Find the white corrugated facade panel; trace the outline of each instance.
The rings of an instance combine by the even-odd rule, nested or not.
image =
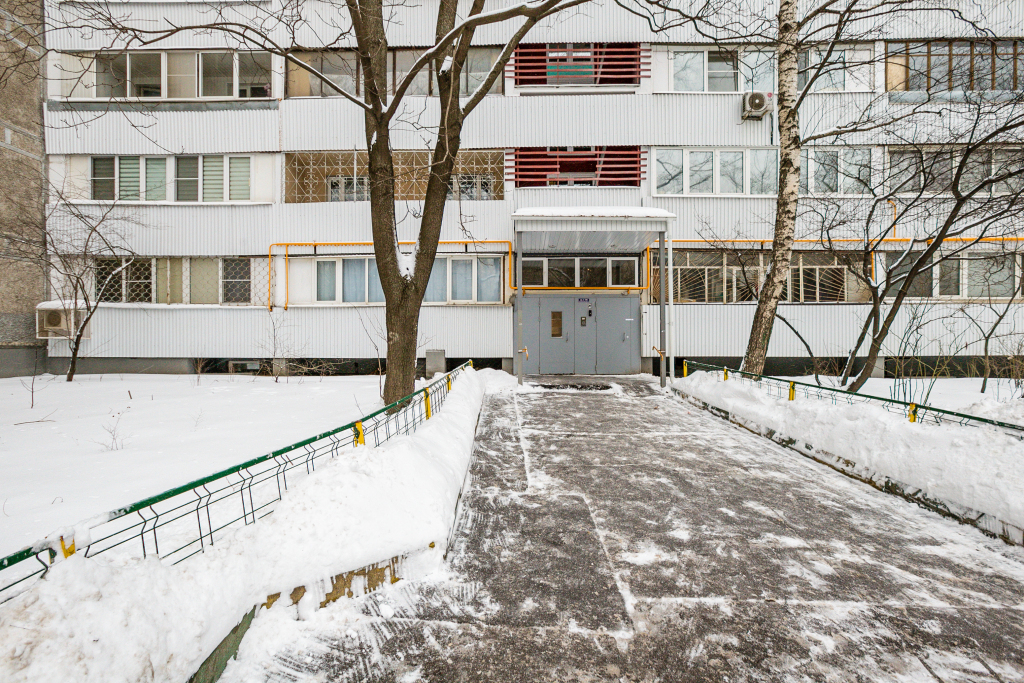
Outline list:
[[[964,304],[937,302],[918,304],[909,301],[899,311],[883,348],[883,356],[918,355],[924,356],[979,355],[981,338],[976,328],[963,313]],[[750,304],[675,304],[674,309],[674,354],[679,357],[743,357],[756,305]],[[783,304],[779,305],[778,312],[796,328],[808,343],[816,357],[846,357],[855,342],[863,322],[870,311],[870,306],[865,304]],[[807,348],[783,322],[776,320],[768,350],[768,357],[808,358]],[[659,306],[644,305],[642,315],[642,355],[651,356],[651,345],[658,345]],[[1024,330],[1024,304],[1014,304],[1013,310],[1001,324],[1001,330]],[[995,321],[993,309],[972,304],[969,312],[984,325]],[[858,355],[866,355],[866,344]]]
[[[175,358],[377,358],[386,356],[386,337],[383,307],[320,306],[277,308],[272,313],[263,307],[148,305],[101,305],[91,322],[91,339],[83,341],[82,357]],[[499,358],[512,356],[512,308],[508,306],[467,305],[463,306],[425,306],[421,309],[417,352],[421,357],[426,349],[443,349],[449,357],[479,357]],[[50,341],[49,355],[65,357],[69,354],[66,341]],[[276,335],[271,315],[276,321]]]

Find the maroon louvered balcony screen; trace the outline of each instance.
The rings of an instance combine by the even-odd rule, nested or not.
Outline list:
[[[518,187],[570,186],[627,187],[638,187],[644,178],[645,164],[645,152],[638,147],[618,147],[571,148],[552,149],[544,148],[518,148],[506,157],[511,160],[510,174]]]
[[[639,43],[607,43],[603,44],[548,44],[519,45],[507,68],[515,80],[516,86],[573,85],[638,85],[640,77],[648,77],[650,72],[650,49],[641,49]]]

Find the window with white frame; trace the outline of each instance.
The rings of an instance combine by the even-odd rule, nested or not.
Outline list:
[[[672,253],[672,277],[669,288],[671,298],[676,303],[736,303],[756,300],[758,288],[770,262],[770,253],[761,251],[679,250]],[[807,303],[842,302],[847,300],[847,270],[836,254],[822,251],[793,252],[792,264],[781,295],[781,301]],[[655,255],[654,269],[656,274],[660,272]]]
[[[953,150],[905,149],[894,148],[889,150],[889,174],[890,192],[904,194],[928,193],[933,194],[950,192],[957,168],[963,162],[964,166],[959,185],[960,191],[966,193],[980,189],[978,194],[1014,194],[1024,189],[1024,150],[1001,148],[972,150],[968,159],[964,161],[961,154]]]
[[[655,153],[657,173],[656,194],[665,195],[701,194],[705,195],[724,194],[776,195],[778,191],[778,150],[773,148],[759,149],[682,149],[658,148]]]
[[[811,82],[811,92],[842,92],[873,91],[873,51],[870,47],[836,46],[803,50],[798,56],[798,88],[802,90]]]
[[[681,92],[723,92],[760,91],[775,92],[775,60],[774,51],[765,49],[705,49],[694,47],[671,50],[672,91]]]
[[[211,51],[103,52],[92,55],[65,55],[62,59],[62,95],[73,98],[86,97],[105,99],[202,99],[206,98],[229,99],[270,98],[271,94],[272,67],[270,52],[213,50]],[[90,88],[87,84],[91,80],[96,84]]]
[[[450,180],[447,198],[463,201],[486,200],[493,199],[494,176],[487,174],[453,174]]]
[[[801,168],[799,193],[854,195],[868,194],[872,192],[871,178],[871,149],[860,147],[846,147],[842,148],[805,148],[801,150]]]
[[[523,287],[572,288],[595,288],[638,287],[637,259],[632,257],[523,257]]]
[[[102,201],[155,201],[201,202],[251,201],[251,158],[247,156],[194,155],[173,157],[108,156],[91,158],[91,199]]]
[[[503,298],[502,256],[451,255],[436,257],[424,297],[424,303],[501,303]],[[383,303],[385,299],[375,258],[360,257],[317,258],[313,274],[315,302],[327,304],[336,303]]]
[[[327,179],[329,202],[350,201],[369,201],[370,193],[369,176],[332,176]]]
[[[932,279],[931,289],[939,298],[1007,299],[1019,296],[1021,292],[1021,275],[1020,258],[1018,254],[989,253],[982,251],[969,251],[956,257],[940,260],[937,268],[932,268],[930,273],[923,274],[919,277]]]
[[[252,276],[250,259],[242,258],[223,258],[221,262],[221,302],[227,304],[249,304],[252,300]]]

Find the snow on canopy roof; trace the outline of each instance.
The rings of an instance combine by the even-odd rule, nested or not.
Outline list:
[[[649,207],[620,206],[606,207],[578,206],[568,207],[531,207],[519,209],[512,214],[512,219],[573,218],[643,220],[673,220],[677,216],[665,210]]]

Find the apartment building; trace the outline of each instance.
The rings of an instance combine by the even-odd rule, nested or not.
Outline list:
[[[420,318],[420,345],[455,358],[489,359],[508,368],[520,356],[528,373],[631,373],[656,367],[662,352],[678,358],[737,358],[746,346],[757,279],[768,263],[778,187],[778,132],[772,104],[777,79],[770,44],[715,45],[686,28],[653,33],[646,22],[612,4],[539,25],[518,49],[501,79],[467,120],[438,253]],[[363,114],[310,73],[265,52],[242,50],[215,34],[178,34],[171,45],[112,51],[101,35],[65,31],[53,37],[61,53],[48,61],[46,150],[55,202],[75,209],[53,212],[52,227],[74,229],[84,214],[104,217],[120,248],[95,256],[98,308],[82,346],[85,368],[189,371],[198,358],[243,362],[280,358],[376,359],[385,355],[383,297],[373,255]],[[1024,87],[1024,32],[1010,16],[1005,40],[939,41],[918,24],[909,35],[895,25],[883,39],[844,45],[825,58],[840,66],[816,82],[801,115],[805,128],[835,126],[845,112],[872,105],[905,106],[940,89],[1013,93]],[[769,352],[771,359],[798,359],[846,356],[867,314],[870,294],[815,228],[814,216],[804,216],[781,312],[800,335],[777,323]],[[942,174],[925,162],[919,140],[866,134],[847,144],[805,148],[801,193],[864,213],[883,178],[917,194],[927,185],[942,199]],[[1004,241],[977,247],[982,258],[951,261],[915,283],[914,302],[926,302],[938,322],[977,294],[1003,302],[1020,290],[1021,256]],[[395,130],[398,235],[413,246],[439,102],[429,69],[417,78]],[[389,87],[395,87],[433,36],[430,2],[408,12],[389,35]],[[359,96],[360,68],[350,49],[334,46],[297,55],[346,91]],[[505,28],[480,33],[461,82],[462,95],[473,93],[500,52]],[[180,24],[202,21],[196,3],[126,4],[141,21],[157,14]],[[916,354],[979,353],[937,322],[914,349]],[[915,229],[909,216],[890,241],[877,244],[872,263],[893,264]],[[70,353],[59,325],[38,323],[52,357]],[[671,276],[663,309],[658,239],[665,237]],[[992,169],[1017,164],[1016,148],[992,147]],[[949,64],[965,61],[970,82],[952,84]],[[1024,326],[1016,304],[1006,324]],[[903,313],[896,325],[911,328],[913,314]],[[518,342],[517,304],[522,310],[522,342]],[[824,58],[808,51],[802,67]],[[664,309],[668,343],[659,340]]]

